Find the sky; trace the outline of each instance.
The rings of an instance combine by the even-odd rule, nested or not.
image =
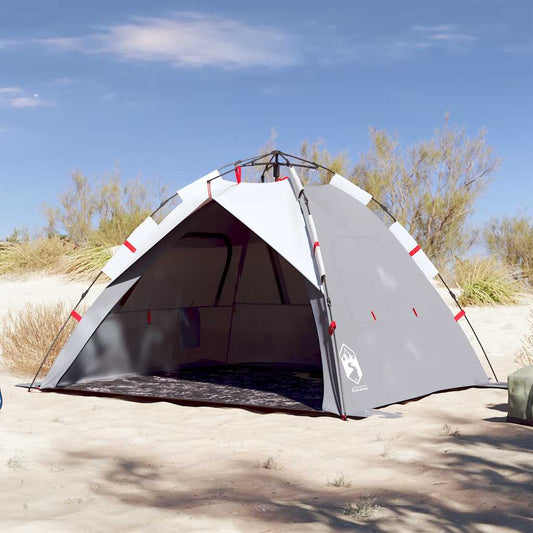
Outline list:
[[[333,2],[306,0],[233,1],[95,0],[88,2],[40,0],[1,0],[0,9],[0,238],[6,237],[16,227],[36,231],[45,224],[42,203],[55,205],[59,194],[69,186],[69,173],[77,168],[93,180],[114,169],[118,163],[125,178],[160,179],[172,191],[220,166],[257,153],[275,128],[279,149],[294,153],[303,139],[323,139],[330,152],[348,150],[353,162],[371,146],[368,132],[370,126],[395,132],[406,146],[430,137],[449,111],[451,124],[463,125],[471,136],[486,127],[488,142],[503,161],[489,190],[480,201],[472,223],[480,224],[495,215],[533,214],[533,2],[529,0],[449,0],[445,2],[378,0],[340,0]]]

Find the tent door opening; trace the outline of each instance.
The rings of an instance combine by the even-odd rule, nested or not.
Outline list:
[[[69,384],[68,388],[102,393],[119,391],[128,396],[163,397],[170,400],[243,405],[295,410],[321,410],[323,393],[322,363],[315,321],[310,303],[309,290],[316,290],[298,271],[271,247],[221,206],[213,202],[198,211],[176,237],[148,266],[126,299],[122,299],[98,329],[77,359],[81,361],[93,351],[91,359],[108,367],[95,367],[91,378]]]

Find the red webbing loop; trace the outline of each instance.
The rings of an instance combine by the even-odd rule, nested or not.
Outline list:
[[[123,243],[126,248],[127,248],[133,253],[137,252],[136,251],[136,248],[127,240],[126,239]]]
[[[413,307],[412,309],[415,316],[418,317],[418,314],[415,308]]]
[[[82,318],[83,317],[74,310],[72,310],[70,314],[70,316],[74,318],[77,322],[80,322]]]
[[[321,246],[319,245],[321,244],[317,241],[316,241],[313,246],[313,252],[315,252],[317,247]]]
[[[337,326],[335,321],[332,321],[329,326],[328,330],[330,335],[333,335],[334,331],[335,331]]]
[[[377,321],[376,315],[375,315],[373,311],[371,311],[371,314],[375,322],[376,321]]]
[[[238,167],[235,167],[235,172],[237,183],[240,184],[241,182],[242,173],[242,169],[240,166],[236,166]]]
[[[460,320],[464,315],[465,317],[465,312],[466,311],[462,310],[454,317],[455,321],[456,321]]]
[[[149,310],[147,310],[147,322],[149,326],[152,322],[152,318],[151,311]]]
[[[421,249],[420,245],[418,245],[414,247],[409,253],[410,256],[414,256],[417,252],[421,250]]]
[[[290,177],[286,176],[282,178],[278,178],[275,180],[276,182],[283,181],[289,179],[289,178]]]

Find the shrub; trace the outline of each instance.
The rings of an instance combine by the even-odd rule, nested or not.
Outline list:
[[[512,276],[511,272],[502,264],[491,258],[468,260],[457,260],[455,264],[455,280],[461,291],[458,301],[463,306],[474,305],[485,306],[499,304],[511,304],[516,302],[520,285]]]
[[[351,172],[350,178],[387,207],[415,238],[428,256],[442,268],[457,254],[462,254],[472,246],[474,236],[468,227],[469,216],[473,213],[476,202],[488,185],[500,162],[487,142],[485,131],[481,131],[474,137],[467,135],[465,128],[450,125],[446,116],[444,125],[436,130],[433,136],[414,145],[402,149],[398,138],[386,131],[371,130],[372,149],[362,156]]]
[[[26,240],[22,242],[8,242],[0,243],[0,274],[19,273],[23,273],[36,271],[53,272],[61,272],[65,269],[68,254],[74,250],[74,246],[67,241],[57,236],[51,237],[41,237],[31,240]]]
[[[460,431],[458,428],[454,428],[447,424],[444,424],[441,429],[439,435],[448,437],[449,436],[453,437],[457,437],[461,435]]]
[[[344,506],[343,510],[343,514],[355,519],[360,520],[369,520],[377,518],[379,514],[381,508],[375,502],[375,498],[366,497],[354,504],[348,504]]]
[[[522,341],[522,346],[520,350],[515,354],[515,362],[521,367],[529,366],[533,365],[533,309],[530,314],[530,318],[529,322],[530,326],[530,331],[526,335]]]
[[[256,467],[259,468],[270,470],[278,470],[282,468],[277,464],[277,463],[273,457],[268,457],[265,461],[261,462],[257,461]]]
[[[89,244],[73,251],[68,258],[65,273],[72,279],[83,279],[95,277],[101,270],[106,263],[112,256],[112,249],[100,244]]]
[[[153,205],[160,202],[167,188],[159,183],[156,191],[150,182],[145,185],[138,179],[123,182],[119,169],[99,180],[92,182],[80,172],[76,171],[71,174],[72,183],[69,189],[59,197],[59,207],[44,207],[48,221],[47,232],[52,234],[63,233],[72,241],[81,246],[93,243],[103,246],[112,246],[120,244],[150,213]]]
[[[533,282],[533,219],[513,217],[515,218],[504,217],[500,219],[495,218],[485,225],[483,235],[487,246],[491,253],[497,256],[514,267],[519,268],[523,273],[526,278]]]
[[[50,304],[28,304],[19,310],[8,312],[2,322],[2,338],[0,342],[0,347],[3,361],[13,374],[26,377],[33,377],[54,339],[69,314],[70,310],[64,302],[57,302]],[[70,320],[56,343],[43,368],[43,373],[49,369],[76,324],[74,320]]]
[[[346,479],[345,475],[342,473],[332,480],[328,480],[327,482],[327,486],[335,487],[340,488],[349,488],[353,485],[351,481]]]

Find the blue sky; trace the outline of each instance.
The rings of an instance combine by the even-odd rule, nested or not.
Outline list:
[[[0,239],[17,227],[39,228],[44,222],[40,206],[45,202],[52,204],[69,183],[69,171],[77,168],[93,179],[114,168],[118,160],[125,177],[161,178],[173,190],[227,162],[254,154],[276,128],[280,149],[295,151],[303,138],[324,139],[330,151],[349,150],[353,160],[369,148],[368,126],[398,131],[402,143],[412,143],[430,136],[448,110],[452,123],[464,125],[473,136],[482,126],[488,129],[488,140],[503,160],[495,182],[481,201],[473,222],[481,222],[492,216],[533,210],[533,4],[532,0],[408,1],[239,1],[110,1],[72,2],[41,0],[3,0],[1,5],[0,138]]]

